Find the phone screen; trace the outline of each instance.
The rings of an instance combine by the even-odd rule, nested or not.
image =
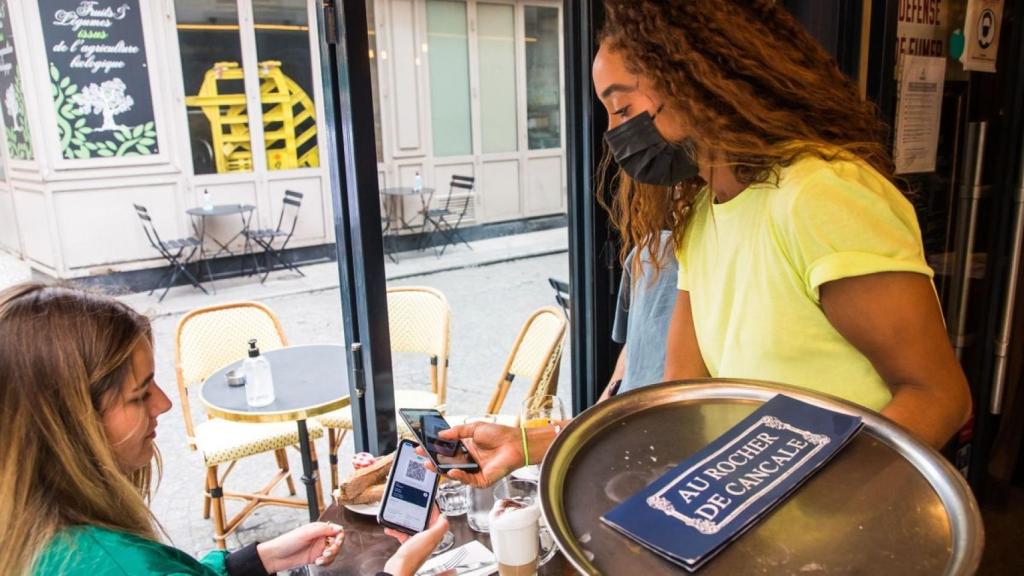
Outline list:
[[[381,514],[381,519],[391,524],[406,528],[414,534],[425,529],[431,511],[432,497],[438,475],[425,467],[426,459],[416,454],[414,443],[402,442],[391,473],[392,477],[390,482]]]
[[[403,409],[399,412],[437,466],[442,469],[453,469],[453,468],[474,470],[479,468],[461,442],[440,439],[437,434],[451,427],[438,410],[425,410]]]

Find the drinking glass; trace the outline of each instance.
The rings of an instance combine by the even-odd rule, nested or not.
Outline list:
[[[484,488],[470,487],[469,491],[467,519],[467,523],[472,530],[477,532],[486,533],[489,531],[489,516],[495,502],[494,493],[494,486]]]
[[[468,487],[464,484],[456,480],[442,480],[438,490],[438,503],[440,510],[445,516],[452,517],[459,516],[468,512]]]
[[[525,398],[520,413],[520,426],[523,430],[547,426],[565,419],[565,410],[562,402],[556,395],[540,395]],[[539,466],[531,465],[520,469],[514,473],[516,477],[535,481],[539,480]]]
[[[537,502],[538,492],[538,484],[534,481],[522,478],[506,477],[494,485],[494,497],[495,501],[505,499],[511,500],[523,506],[529,506]]]
[[[489,518],[490,524],[490,538],[495,557],[499,565],[499,575],[536,575],[537,568],[547,562],[553,555],[556,548],[551,541],[550,537],[540,518],[538,485],[532,481],[520,478],[508,477],[496,484],[494,489],[495,505]],[[509,501],[519,510],[512,512],[507,512]],[[516,513],[516,518],[504,516],[509,513]]]

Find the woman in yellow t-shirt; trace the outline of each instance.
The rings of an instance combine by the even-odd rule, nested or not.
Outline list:
[[[593,68],[594,88],[609,114],[608,149],[620,168],[608,211],[623,238],[622,254],[646,249],[656,263],[664,250],[659,232],[667,216],[674,227],[679,290],[668,334],[665,380],[715,376],[772,380],[836,395],[883,413],[934,447],[941,447],[969,417],[971,400],[966,380],[948,342],[913,208],[889,180],[890,161],[882,140],[887,131],[870,104],[859,99],[855,86],[841,74],[832,59],[775,0],[605,0],[606,28]],[[481,466],[479,473],[451,472],[453,478],[477,486],[487,486],[525,463],[538,464],[562,425],[526,430],[474,422],[442,433],[446,439],[463,439]]]
[[[604,38],[593,67],[594,88],[609,114],[608,149],[620,168],[610,211],[624,239],[623,253],[635,247],[660,254],[657,230],[671,213],[679,262],[678,295],[668,337],[665,378],[669,380],[712,376],[772,380],[837,395],[883,413],[937,448],[947,441],[969,416],[970,397],[966,379],[949,345],[912,205],[889,180],[890,160],[882,141],[886,128],[829,56],[778,3],[770,0],[708,2],[639,0],[632,2],[606,2],[607,20]]]

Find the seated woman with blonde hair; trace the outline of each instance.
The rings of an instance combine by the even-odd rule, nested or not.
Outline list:
[[[153,460],[159,461],[154,443],[158,416],[170,410],[171,402],[154,380],[152,334],[148,320],[122,303],[76,289],[24,283],[0,292],[0,437],[4,440],[0,461],[0,569],[5,574],[126,575],[151,574],[216,575],[263,575],[308,564],[329,565],[340,551],[343,534],[341,526],[320,522],[310,523],[264,543],[253,544],[232,553],[214,551],[198,562],[185,552],[160,543],[152,513],[148,508]],[[384,568],[396,576],[413,575],[447,531],[447,522],[435,511],[431,528],[407,540]]]

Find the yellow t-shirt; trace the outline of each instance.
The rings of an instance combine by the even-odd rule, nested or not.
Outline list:
[[[679,262],[679,289],[689,291],[697,339],[705,365],[713,377],[748,378],[780,382],[835,395],[878,411],[891,400],[890,390],[866,357],[845,340],[826,318],[819,302],[819,287],[828,281],[887,271],[907,271],[933,276],[925,261],[919,226],[912,205],[892,184],[860,160],[823,160],[808,154],[781,170],[778,183],[754,184],[726,203],[711,204],[706,190],[700,195],[677,255]]]

